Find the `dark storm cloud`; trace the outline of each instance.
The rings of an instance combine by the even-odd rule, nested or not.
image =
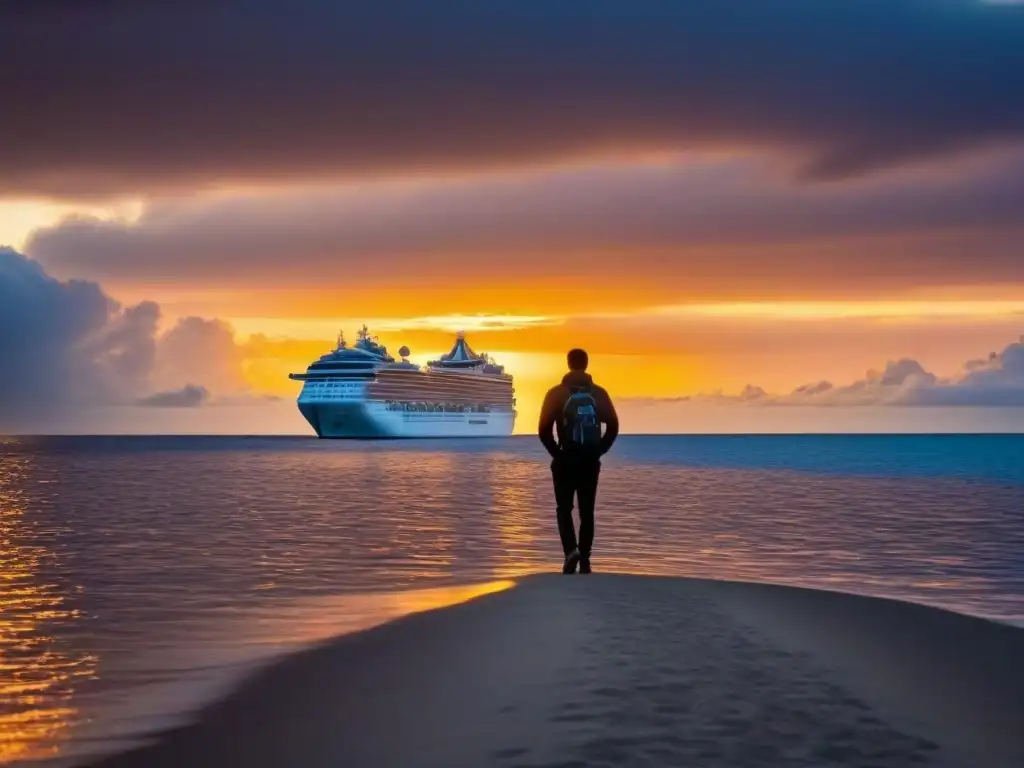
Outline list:
[[[0,369],[0,431],[45,422],[56,410],[83,406],[140,402],[149,405],[200,405],[210,396],[205,386],[185,384],[177,390],[150,394],[156,387],[179,386],[174,377],[186,372],[208,375],[214,384],[241,379],[239,353],[225,355],[222,323],[187,317],[166,333],[158,335],[159,305],[146,301],[124,309],[93,282],[55,280],[37,263],[8,248],[0,248],[0,349],[3,359]],[[182,337],[193,343],[182,349]]]
[[[834,289],[838,275],[851,287],[1024,280],[1024,153],[934,173],[890,174],[821,187],[788,182],[748,159],[664,166],[605,167],[420,185],[394,184],[208,198],[188,198],[154,203],[136,223],[78,218],[35,232],[26,249],[55,273],[117,282],[168,281],[191,285],[330,285],[346,280],[357,269],[370,284],[378,277],[468,279],[532,274],[539,280],[570,271],[593,275],[654,274],[704,282],[705,287],[736,285],[747,275],[766,288],[775,283],[794,287],[808,280]],[[895,238],[895,243],[863,243],[859,237]],[[720,256],[707,259],[706,248],[719,248]]]
[[[809,175],[828,179],[972,147],[1020,140],[1024,132],[1024,8],[965,0],[561,0],[470,1],[370,0],[215,0],[180,3],[76,3],[0,4],[0,100],[7,113],[0,122],[0,182],[7,193],[44,192],[65,195],[139,191],[219,181],[347,174],[368,175],[544,162],[606,154],[706,146],[760,146],[796,151]]]
[[[60,395],[77,393],[72,386],[80,369],[78,350],[91,347],[116,318],[114,304],[96,284],[79,281],[59,282],[49,277],[38,264],[27,260],[10,249],[0,248],[0,346],[4,359],[0,369],[0,407],[3,411],[18,410],[33,402],[43,403]],[[98,366],[89,368],[78,382],[78,393],[93,392],[100,384]],[[133,334],[123,332],[130,323],[129,317],[114,334],[129,339]]]

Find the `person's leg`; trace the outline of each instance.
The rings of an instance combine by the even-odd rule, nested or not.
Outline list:
[[[574,474],[566,465],[564,461],[557,460],[552,463],[551,468],[554,488],[558,529],[564,556],[568,556],[577,549],[576,533],[572,514],[576,489]]]
[[[576,487],[578,499],[580,520],[579,547],[581,558],[581,572],[589,572],[590,566],[590,556],[594,538],[595,526],[594,515],[600,467],[599,463],[582,467],[578,470]]]

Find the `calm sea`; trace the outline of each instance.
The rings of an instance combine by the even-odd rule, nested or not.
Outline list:
[[[70,758],[125,745],[141,734],[167,725],[262,662],[311,642],[499,586],[495,582],[560,565],[547,462],[535,438],[457,442],[351,443],[299,438],[0,438],[0,762]],[[602,470],[594,564],[597,569],[779,582],[895,597],[1004,620],[1024,620],[1024,436],[878,436],[622,437]]]

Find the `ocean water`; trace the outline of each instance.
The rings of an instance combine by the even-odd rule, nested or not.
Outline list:
[[[560,560],[547,458],[535,439],[383,443],[319,441],[305,438],[84,437],[80,438],[0,438],[0,763],[72,765],[84,756],[128,746],[147,733],[168,726],[263,663],[312,642],[493,589],[522,574],[559,568]],[[594,569],[764,581],[895,597],[1000,620],[1024,621],[1024,436],[831,436],[623,436],[604,465],[599,493]]]

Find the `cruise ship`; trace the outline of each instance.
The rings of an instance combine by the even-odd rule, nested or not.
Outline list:
[[[339,333],[336,348],[309,365],[305,373],[291,373],[288,378],[304,382],[298,398],[298,408],[320,438],[365,438],[490,437],[511,435],[516,417],[513,377],[487,355],[475,353],[468,345],[463,333],[459,333],[450,352],[422,367],[409,362],[410,349],[402,346],[397,362],[364,324],[355,343],[350,346]]]

